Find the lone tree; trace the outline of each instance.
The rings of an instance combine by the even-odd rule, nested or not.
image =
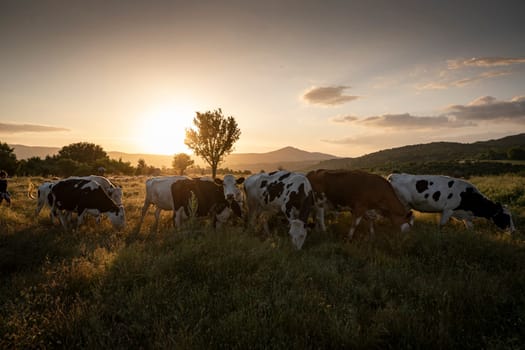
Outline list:
[[[201,157],[210,165],[212,172],[212,177],[215,178],[218,165],[222,162],[224,157],[232,152],[234,143],[239,139],[241,132],[235,120],[232,116],[225,117],[220,109],[213,111],[208,111],[204,113],[197,112],[196,117],[192,120],[197,130],[191,129],[186,129],[185,143],[189,148],[193,150],[196,155]]]
[[[178,153],[180,154],[175,154],[172,163],[172,167],[177,170],[178,170],[180,175],[183,175],[186,168],[190,167],[194,164],[194,160],[191,159],[190,156],[185,153]]]

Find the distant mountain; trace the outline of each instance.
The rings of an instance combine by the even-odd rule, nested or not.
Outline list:
[[[9,146],[13,148],[18,160],[31,158],[32,157],[39,157],[43,159],[47,156],[51,156],[58,153],[61,148],[59,147],[50,147],[32,146],[28,146],[17,144],[10,144]]]
[[[315,152],[308,152],[292,147],[286,147],[278,150],[265,153],[235,153],[228,155],[220,166],[229,168],[235,170],[249,170],[253,172],[257,172],[263,169],[267,171],[271,171],[280,168],[291,170],[298,170],[312,165],[324,160],[337,158],[335,156],[327,154]],[[114,151],[108,151],[108,156],[113,159],[121,159],[125,162],[129,162],[135,167],[139,159],[144,159],[147,165],[151,165],[160,168],[165,167],[170,168],[173,159],[173,155],[137,154]],[[43,159],[47,156],[57,154],[61,148],[57,147],[49,147],[29,146],[13,144],[9,146],[14,148],[14,152],[18,159],[27,159],[33,157],[39,157]],[[204,162],[199,157],[193,157],[195,163],[201,166],[205,166]]]
[[[312,165],[319,163],[320,161],[338,158],[335,156],[317,152],[308,152],[292,147],[286,147],[278,150],[265,153],[233,153],[226,157],[225,162],[220,166],[238,170],[249,170],[253,172],[257,172],[261,170],[272,171],[281,168],[289,170],[299,170]]]
[[[434,142],[426,144],[421,144],[411,145],[383,150],[354,158],[342,158],[323,161],[310,167],[302,170],[309,170],[318,168],[333,169],[367,169],[388,166],[395,168],[397,164],[415,162],[419,163],[470,160],[478,159],[481,154],[487,154],[490,152],[506,152],[508,149],[516,147],[525,147],[525,133],[493,140],[470,143],[442,142]]]

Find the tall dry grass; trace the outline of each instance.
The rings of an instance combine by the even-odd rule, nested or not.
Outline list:
[[[350,217],[346,214],[330,222],[328,233],[310,232],[302,251],[294,251],[284,227],[277,225],[269,238],[240,225],[213,231],[206,222],[198,221],[200,230],[173,231],[170,213],[163,213],[159,232],[152,232],[153,208],[149,213],[139,234],[135,232],[144,196],[144,178],[121,178],[113,180],[123,186],[128,225],[122,232],[115,232],[106,218],[99,226],[92,220],[75,232],[65,232],[57,225],[50,222],[47,209],[34,218],[35,201],[26,197],[27,178],[9,179],[14,202],[11,208],[0,206],[0,348],[287,348],[522,348],[525,338],[525,250],[522,230],[511,238],[484,220],[476,220],[474,231],[468,231],[459,223],[450,223],[438,231],[436,215],[418,215],[415,228],[406,236],[396,232],[388,222],[379,222],[375,241],[368,240],[365,226],[358,228],[356,240],[345,241]],[[488,196],[513,199],[511,205],[518,227],[523,221],[523,195],[516,194],[523,186],[523,178],[494,177],[472,179]]]

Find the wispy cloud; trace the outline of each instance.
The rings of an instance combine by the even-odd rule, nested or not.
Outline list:
[[[66,128],[49,126],[29,124],[0,123],[0,133],[7,134],[25,133],[29,132],[36,133],[54,132],[65,131],[71,131]]]
[[[491,96],[484,96],[473,101],[466,105],[454,105],[447,107],[446,112],[458,120],[465,121],[508,121],[521,124],[525,123],[525,96],[521,96],[515,97],[508,101],[500,101]]]
[[[491,71],[485,72],[472,76],[459,79],[450,79],[447,74],[442,72],[440,75],[440,79],[436,81],[417,85],[416,88],[419,90],[428,90],[445,89],[453,87],[462,87],[484,80],[512,74],[513,72],[510,70],[500,70],[496,71]]]
[[[342,104],[361,98],[360,96],[344,95],[345,90],[351,88],[348,86],[329,86],[325,87],[313,87],[306,91],[302,97],[307,103],[328,106],[333,106]]]
[[[359,117],[350,115],[346,115],[344,116],[337,116],[333,118],[332,119],[333,122],[338,123],[344,123],[351,122],[359,120]]]
[[[490,67],[507,66],[517,64],[521,64],[525,63],[525,58],[519,57],[477,57],[479,58],[461,59],[447,60],[448,69],[459,69],[465,67]]]
[[[404,130],[408,129],[415,130],[425,130],[439,128],[455,128],[473,126],[473,123],[468,121],[460,121],[446,115],[434,116],[415,116],[408,113],[402,114],[388,114],[377,116],[371,116],[363,118],[359,118],[350,116],[350,118],[335,118],[332,120],[342,123],[353,123],[368,127],[379,128]]]
[[[445,69],[441,69],[439,75],[433,80],[417,84],[415,89],[422,90],[429,90],[446,89],[456,87],[463,87],[488,79],[515,74],[523,71],[517,66],[525,63],[525,57],[479,57],[477,58],[463,59],[465,58],[447,60]],[[505,69],[500,69],[494,70],[493,67],[508,67]],[[493,69],[489,71],[486,69]]]
[[[491,96],[483,96],[465,105],[452,105],[445,108],[443,112],[437,115],[423,116],[411,115],[410,113],[396,114],[388,114],[364,117],[359,117],[351,115],[342,116],[338,116],[331,119],[333,122],[342,123],[358,126],[377,129],[386,129],[394,131],[412,130],[419,131],[423,131],[441,129],[452,129],[474,127],[480,122],[499,122],[516,123],[521,124],[525,123],[525,96],[521,96],[515,97],[508,101],[501,101]],[[337,142],[346,143],[352,142],[350,140],[337,141]],[[323,141],[335,143],[334,141],[329,141],[325,140]]]

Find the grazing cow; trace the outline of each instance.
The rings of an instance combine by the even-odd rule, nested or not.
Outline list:
[[[68,178],[57,182],[52,188],[49,197],[52,204],[52,211],[57,211],[60,221],[65,229],[68,230],[68,222],[63,212],[70,213],[76,211],[78,215],[77,222],[77,227],[82,223],[83,217],[87,211],[93,214],[98,215],[106,213],[114,227],[118,229],[125,227],[125,215],[123,205],[119,206],[111,199],[98,182],[92,180]]]
[[[297,249],[301,249],[307,234],[307,221],[314,203],[314,197],[311,185],[307,178],[301,174],[284,171],[278,171],[270,173],[261,173],[252,175],[244,181],[244,188],[245,190],[250,222],[258,219],[260,215],[266,212],[271,214],[282,212],[286,217],[290,225],[289,233],[292,239],[293,244]],[[264,226],[266,233],[269,233],[267,220],[264,220]]]
[[[122,188],[115,185],[108,179],[105,177],[97,175],[89,175],[91,176],[74,177],[70,177],[70,179],[80,179],[91,180],[95,181],[100,184],[102,188],[112,199],[117,205],[122,205],[122,194],[123,196]]]
[[[139,232],[149,206],[153,204],[156,208],[155,213],[155,224],[154,229],[157,230],[161,210],[173,210],[173,198],[171,192],[171,185],[175,182],[180,180],[191,179],[186,176],[161,176],[159,177],[154,177],[147,179],[145,184],[146,188],[146,195],[141,213],[141,217],[138,224],[136,231]]]
[[[472,184],[464,180],[440,175],[416,175],[395,173],[387,177],[401,200],[406,206],[422,212],[441,212],[440,226],[444,225],[451,216],[463,221],[467,228],[473,228],[472,217],[482,217],[491,220],[501,229],[508,229],[511,233],[515,230],[510,211],[499,203],[495,203],[486,197]]]
[[[352,222],[348,237],[351,239],[363,216],[367,216],[371,219],[374,210],[381,215],[390,219],[392,223],[400,228],[402,232],[408,231],[413,222],[412,212],[406,209],[397,197],[390,183],[385,179],[378,175],[356,170],[319,170],[308,172],[307,176],[316,195],[316,204],[318,211],[317,219],[320,220],[320,226],[325,230],[324,217],[324,206],[328,203],[337,207],[349,207],[352,213]],[[370,220],[370,235],[374,236],[373,220]]]
[[[229,200],[225,199],[223,186],[205,178],[203,179],[181,179],[172,183],[171,188],[172,203],[174,211],[173,215],[174,225],[176,228],[181,226],[182,220],[188,218],[191,214],[192,209],[196,210],[193,214],[199,217],[212,215],[214,227],[227,221],[232,212],[241,218],[241,208],[235,200]],[[191,204],[192,192],[196,201],[196,208],[190,208]]]

